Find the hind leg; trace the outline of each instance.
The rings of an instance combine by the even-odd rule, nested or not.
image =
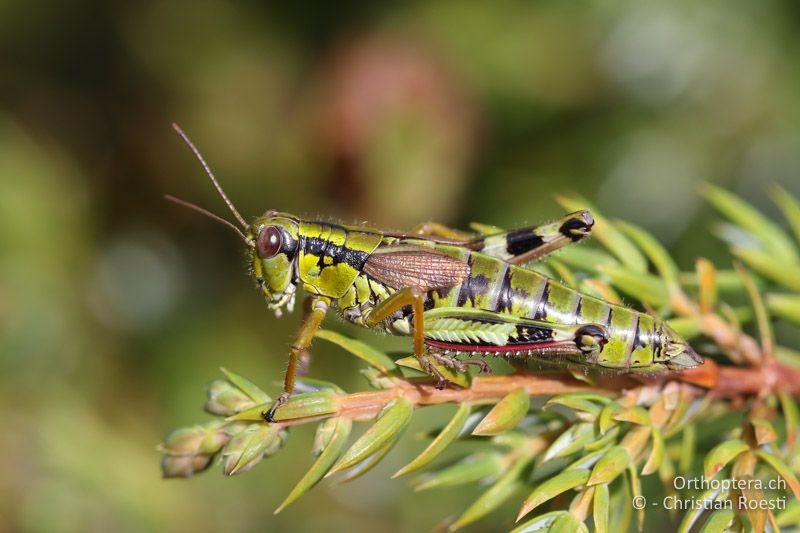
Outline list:
[[[472,365],[477,366],[480,373],[490,374],[492,371],[491,367],[483,359],[458,359],[456,356],[444,354],[440,352],[433,351],[429,354],[435,361],[447,367],[462,373],[467,372],[469,366]]]
[[[425,312],[424,343],[435,352],[470,352],[474,354],[502,356],[508,358],[536,359],[547,362],[557,362],[564,359],[583,364],[592,364],[608,341],[609,333],[605,326],[595,324],[567,325],[527,319],[505,314],[477,309],[452,307],[433,309]]]
[[[471,240],[475,237],[470,233],[466,232],[446,226],[440,223],[430,221],[418,225],[411,229],[412,233],[423,235],[443,238],[455,241],[461,241],[466,242]]]

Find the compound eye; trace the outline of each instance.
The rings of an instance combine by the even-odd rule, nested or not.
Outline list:
[[[275,256],[280,251],[282,243],[282,236],[280,231],[274,226],[268,226],[263,228],[259,234],[257,244],[258,254],[261,258],[266,259]]]

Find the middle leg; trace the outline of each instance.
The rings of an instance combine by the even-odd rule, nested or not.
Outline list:
[[[424,293],[419,287],[406,287],[394,293],[390,297],[376,305],[365,319],[365,324],[369,327],[373,327],[404,307],[412,306],[413,343],[415,355],[424,371],[434,376],[437,381],[436,388],[443,389],[447,384],[447,380],[431,363],[426,353],[424,331]]]

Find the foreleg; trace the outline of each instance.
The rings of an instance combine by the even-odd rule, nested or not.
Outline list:
[[[309,296],[304,304],[306,312],[303,320],[291,346],[284,381],[284,390],[268,411],[261,413],[266,422],[274,422],[275,411],[286,402],[294,391],[298,360],[300,356],[310,345],[325,316],[330,302],[327,298],[316,296]]]

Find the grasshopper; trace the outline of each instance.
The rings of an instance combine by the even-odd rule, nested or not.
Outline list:
[[[298,285],[306,292],[303,320],[290,348],[283,393],[263,416],[269,422],[293,392],[298,358],[308,347],[330,308],[335,306],[345,319],[362,327],[413,337],[414,355],[419,359],[421,368],[433,376],[439,389],[448,384],[433,362],[462,370],[472,363],[488,371],[485,361],[474,359],[461,360],[455,356],[492,354],[517,359],[598,367],[619,372],[655,373],[681,370],[699,365],[704,360],[662,320],[628,307],[616,305],[582,293],[522,266],[590,235],[594,221],[588,210],[568,214],[555,223],[486,235],[474,235],[431,222],[404,233],[306,220],[287,213],[271,210],[247,223],[225,194],[202,155],[178,126],[173,125],[203,166],[209,178],[242,228],[195,205],[170,196],[166,198],[201,212],[231,227],[246,244],[252,277],[270,307],[279,317],[283,308],[293,309]]]

